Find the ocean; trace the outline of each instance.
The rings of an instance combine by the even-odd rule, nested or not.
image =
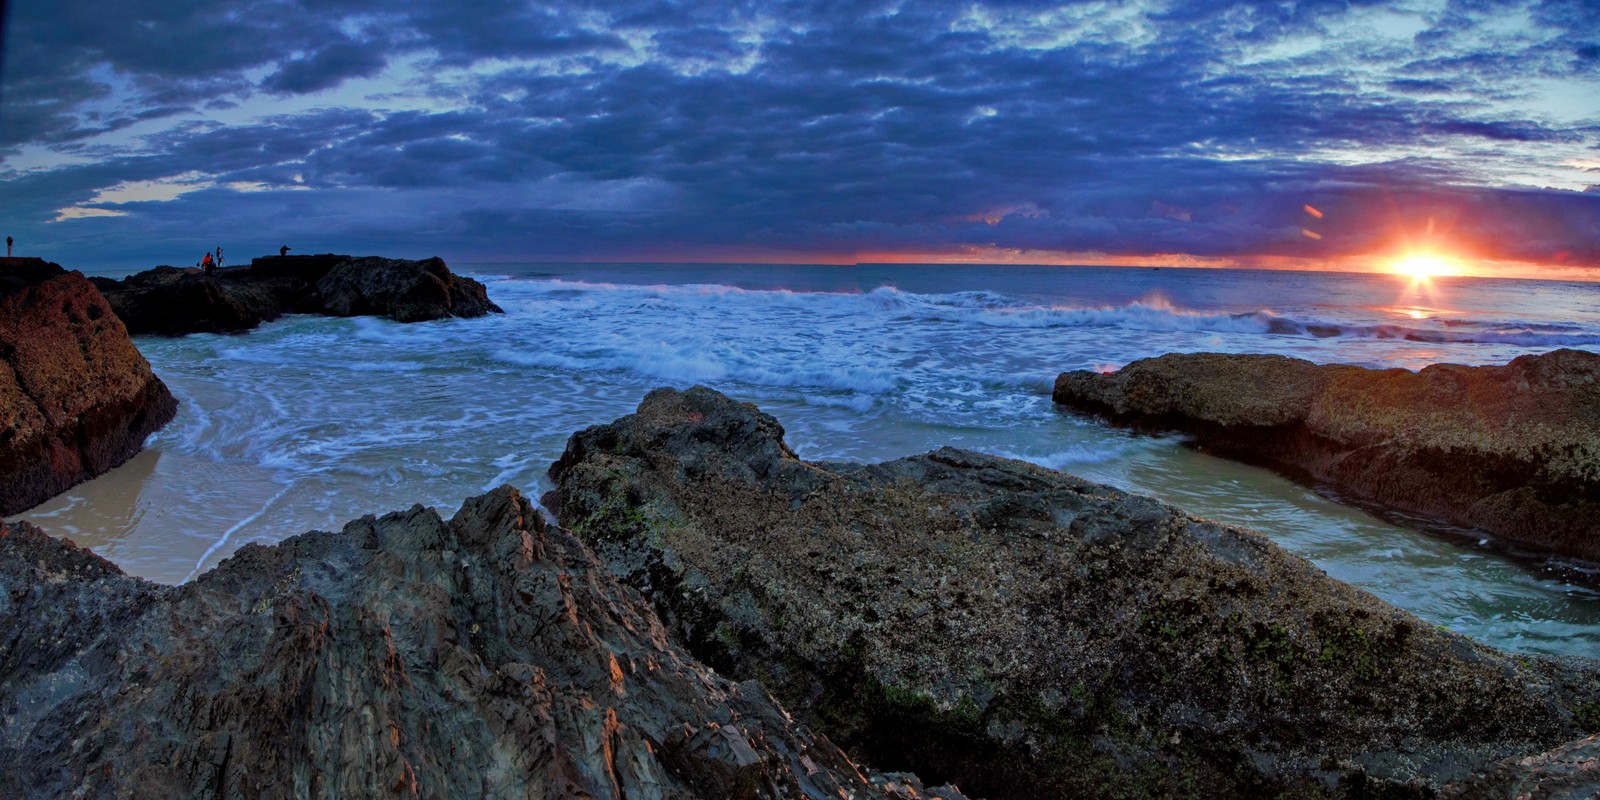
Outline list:
[[[245,335],[136,340],[181,403],[178,417],[132,462],[20,516],[112,559],[129,573],[168,583],[188,580],[248,542],[266,542],[421,503],[451,515],[463,499],[509,481],[535,497],[550,487],[544,473],[572,432],[628,414],[652,387],[706,385],[757,405],[783,422],[790,445],[806,459],[875,461],[952,445],[1017,458],[1160,498],[1192,513],[1257,529],[1326,571],[1438,624],[1514,651],[1600,655],[1600,583],[1591,566],[1510,551],[1465,530],[1404,528],[1267,471],[1197,453],[1179,437],[1138,435],[1056,410],[1048,397],[1055,375],[1066,369],[1107,369],[1166,352],[1272,352],[1326,362],[1415,369],[1437,362],[1491,364],[1557,347],[1600,347],[1600,284],[1445,278],[1420,283],[1387,275],[1180,269],[998,266],[865,266],[456,264],[454,270],[482,279],[506,315],[405,325],[372,318],[288,317]]]

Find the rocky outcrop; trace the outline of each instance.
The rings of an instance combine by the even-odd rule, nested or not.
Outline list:
[[[241,333],[289,312],[339,316],[372,315],[410,322],[501,313],[501,309],[488,299],[484,286],[473,279],[453,274],[441,259],[408,260],[324,254],[257,258],[247,267],[221,268],[206,276],[197,268],[158,267],[120,280],[97,278],[93,279],[132,333],[175,336],[198,332]]]
[[[412,261],[369,257],[349,260],[336,265],[316,282],[316,297],[321,313],[337,316],[370,315],[385,316],[401,322],[423,321],[451,316],[474,317],[502,311],[488,299],[483,285],[474,280],[453,275],[442,260],[436,257],[420,261]]]
[[[127,331],[92,284],[81,275],[40,259],[0,259],[0,516],[28,509],[76,484],[121,465],[140,450],[146,438],[173,418],[177,403],[130,340]]]
[[[759,681],[805,721],[853,754],[885,769],[908,769],[987,797],[1424,797],[1502,759],[1526,756],[1599,729],[1597,664],[1508,655],[1435,627],[1328,576],[1254,532],[1194,518],[1162,503],[1024,463],[952,449],[875,465],[804,463],[785,444],[780,423],[753,407],[698,388],[651,392],[633,415],[574,435],[550,473],[557,486],[545,501],[623,580],[648,594],[668,628],[693,653],[726,675]]]
[[[839,749],[795,722],[755,683],[735,683],[716,675],[673,645],[643,599],[611,578],[579,541],[546,523],[526,499],[508,487],[471,500],[449,522],[425,508],[352,522],[340,533],[308,533],[269,547],[249,544],[214,570],[183,586],[162,586],[127,577],[110,563],[22,523],[0,531],[0,797],[282,797],[775,798],[962,797],[953,789],[926,790],[903,774],[863,777]]]
[[[1600,561],[1600,354],[1560,349],[1543,355],[1520,357],[1503,366],[1432,365],[1414,373],[1403,369],[1374,370],[1268,355],[1174,354],[1135,362],[1110,375],[1079,371],[1060,374],[1053,391],[1057,404],[1146,429],[1188,431],[1198,446],[1221,455],[1277,466],[1298,477],[1332,485],[1342,497],[1428,515],[1544,550]]]

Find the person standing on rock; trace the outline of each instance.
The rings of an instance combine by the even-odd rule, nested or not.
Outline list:
[[[216,268],[221,268],[223,264],[223,249],[217,245],[215,253],[216,256],[215,261]]]
[[[7,236],[6,240],[7,250],[7,256],[8,258],[12,257],[12,250],[14,242],[13,238],[11,236]]]
[[[285,257],[290,249],[287,245],[283,245],[280,249],[280,257]]]
[[[201,262],[201,266],[203,274],[208,275],[212,274],[214,267],[214,261],[211,252],[205,253]]]

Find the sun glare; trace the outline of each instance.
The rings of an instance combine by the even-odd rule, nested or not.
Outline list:
[[[1409,277],[1418,282],[1440,276],[1447,276],[1457,274],[1457,264],[1453,259],[1435,254],[1412,254],[1395,260],[1391,265],[1391,271],[1395,274]]]

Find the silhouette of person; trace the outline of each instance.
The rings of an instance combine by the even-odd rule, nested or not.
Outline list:
[[[223,264],[223,250],[219,245],[216,249],[216,257],[215,259],[216,267],[220,268]]]
[[[11,236],[7,236],[6,240],[7,250],[7,258],[12,257],[12,250],[14,242],[13,238]]]
[[[205,253],[201,263],[203,274],[209,275],[213,272],[214,266],[213,255],[209,252]]]
[[[280,248],[280,257],[284,257],[290,249],[286,244]]]

